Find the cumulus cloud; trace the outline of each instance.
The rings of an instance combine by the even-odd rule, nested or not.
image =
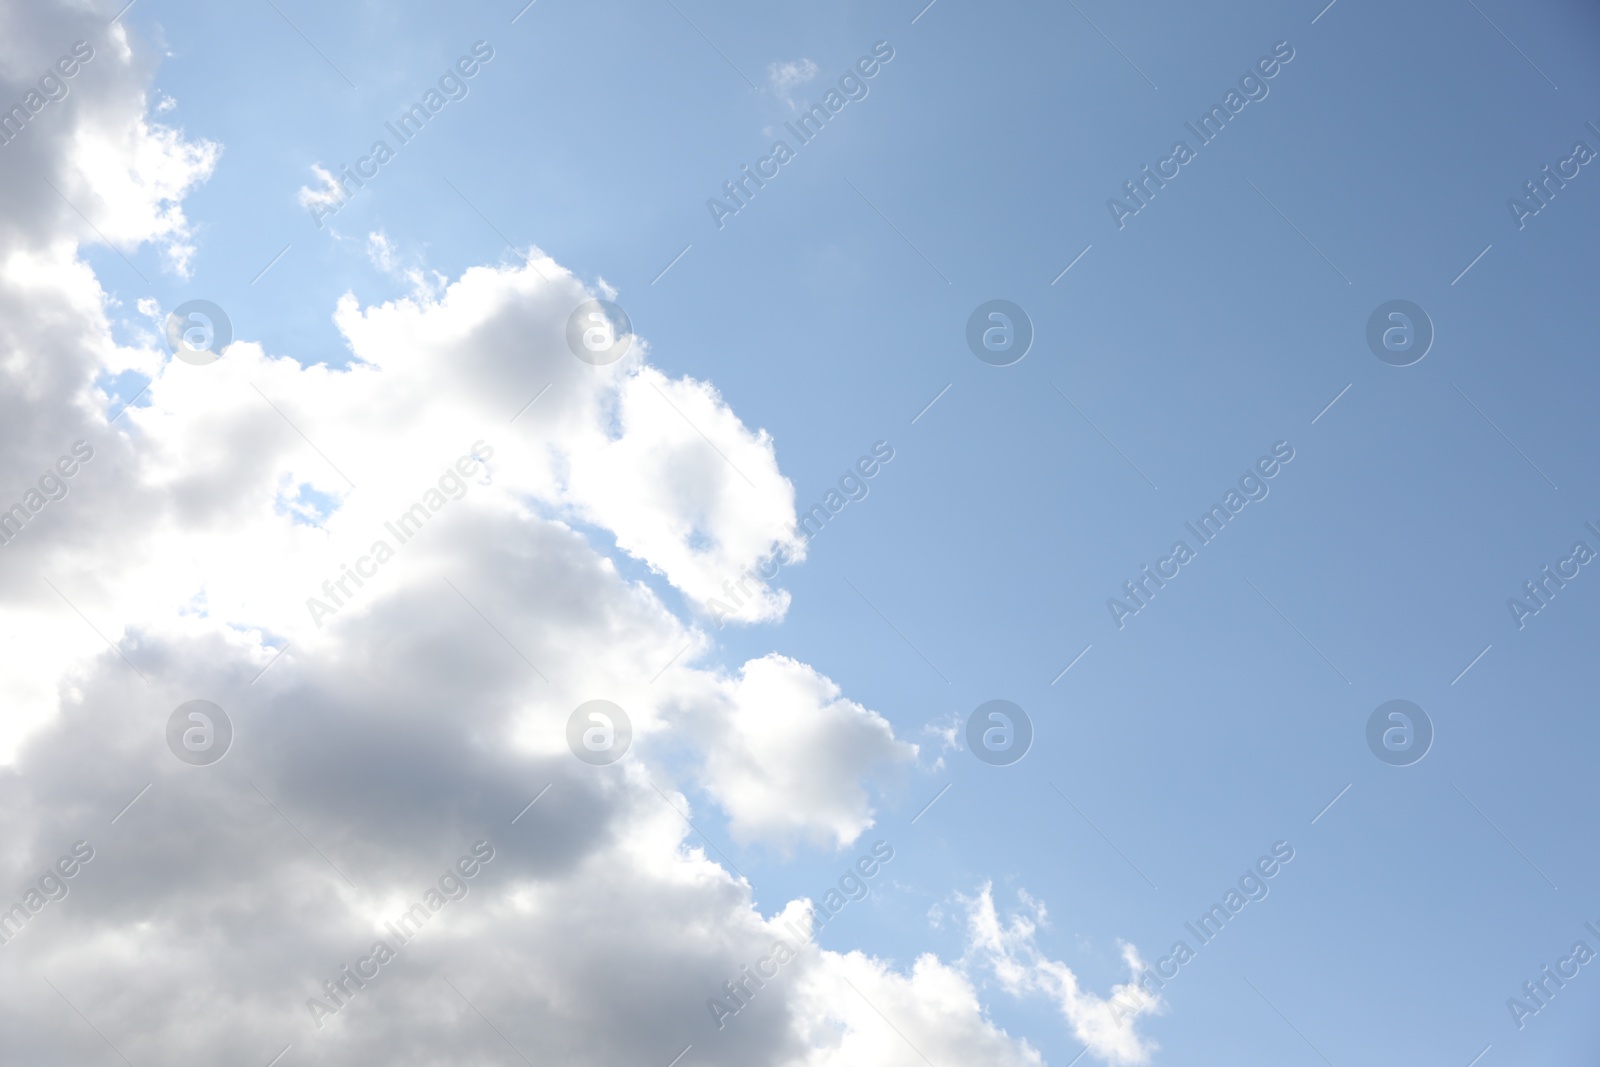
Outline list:
[[[655,370],[644,338],[616,365],[591,367],[565,349],[566,318],[592,293],[537,249],[519,266],[484,266],[377,305],[322,293],[350,356],[338,370],[242,338],[208,367],[168,359],[147,317],[127,319],[79,253],[94,231],[38,177],[49,177],[124,252],[152,245],[181,271],[195,239],[182,200],[223,158],[216,142],[149,122],[149,68],[103,9],[43,3],[3,14],[3,90],[15,97],[37,63],[79,38],[105,41],[91,79],[4,149],[0,325],[0,502],[25,508],[0,550],[0,696],[9,711],[0,770],[0,909],[0,955],[0,1031],[17,1062],[91,1062],[102,1058],[264,1063],[288,1047],[295,1063],[666,1063],[692,1042],[696,1063],[802,1065],[941,1061],[1038,1064],[1038,1053],[990,1024],[963,969],[924,955],[907,969],[860,954],[810,949],[738,1025],[717,1029],[704,1000],[778,937],[745,881],[697,848],[677,807],[689,793],[711,797],[741,839],[784,847],[850,843],[872,823],[877,772],[907,765],[916,750],[814,668],[776,654],[728,670],[691,610],[769,552],[794,525],[793,496],[770,435],[741,421],[711,384]],[[599,696],[626,708],[635,746],[619,763],[593,768],[566,749],[571,709]],[[210,767],[180,763],[165,740],[172,709],[196,697],[221,704],[233,722],[232,748]],[[90,451],[58,495],[34,509],[27,493],[80,440]],[[471,875],[441,877],[476,846],[494,854]],[[656,578],[628,578],[614,553],[640,560]],[[93,857],[52,876],[77,843]],[[419,917],[404,939],[390,929],[403,913]],[[408,537],[389,528],[422,509]],[[149,381],[136,407],[114,402]],[[394,955],[370,969],[380,939]]]
[[[115,127],[116,116],[108,116],[103,128],[81,135],[67,161],[72,170],[62,175],[61,193],[91,221],[97,231],[114,245],[127,249],[148,241],[160,247],[168,264],[179,276],[187,277],[193,249],[191,229],[180,202],[193,186],[211,176],[220,154],[220,146],[211,141],[188,139],[178,130],[138,119],[129,130]]]
[[[778,470],[773,443],[768,433],[748,431],[711,385],[686,378],[671,382],[654,369],[644,365],[621,381],[614,412],[621,432],[597,438],[568,452],[566,495],[584,518],[615,531],[619,546],[648,563],[704,607],[713,598],[728,596],[723,586],[752,569],[778,545],[797,552],[793,486]],[[780,619],[790,601],[786,592],[755,584],[743,608],[754,621]]]
[[[986,1019],[972,983],[960,969],[942,962],[932,954],[919,955],[907,973],[858,952],[843,954],[828,953],[810,973],[798,997],[797,1034],[809,1051],[792,1062],[805,1067],[844,1067],[861,1063],[885,1067],[926,1067],[928,1062],[990,1064],[1000,1067],[1038,1067],[1045,1061],[1025,1039],[1015,1039]]]
[[[706,787],[730,815],[735,837],[789,843],[805,841],[845,848],[873,824],[873,812],[863,780],[881,769],[914,761],[918,746],[897,740],[889,723],[878,714],[842,697],[840,687],[808,666],[776,653],[745,663],[739,676],[721,685],[722,706],[707,741]]]
[[[123,253],[148,242],[161,252],[169,269],[185,277],[193,251],[191,227],[181,205],[186,193],[212,174],[222,150],[213,140],[187,137],[182,130],[151,121],[145,65],[136,59],[121,23],[109,25],[86,7],[12,8],[0,18],[0,34],[7,44],[0,51],[0,99],[7,110],[17,103],[25,122],[12,113],[3,150],[7,165],[0,186],[7,209],[0,223],[10,253],[70,251],[71,240],[106,241]],[[39,95],[41,77],[53,77],[61,95],[51,102]],[[57,77],[59,69],[73,69],[71,77]]]

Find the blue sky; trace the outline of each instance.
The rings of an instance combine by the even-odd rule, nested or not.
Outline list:
[[[331,314],[346,291],[366,305],[402,298],[412,286],[369,256],[368,234],[384,233],[398,265],[455,277],[537,246],[591,287],[610,285],[663,373],[711,382],[748,427],[765,429],[802,512],[880,440],[895,454],[777,582],[794,598],[782,621],[717,627],[700,604],[621,551],[616,565],[715,639],[701,661],[731,667],[774,651],[812,666],[923,749],[917,762],[872,782],[877,824],[846,849],[736,841],[729,815],[690,782],[697,826],[748,879],[763,914],[823,891],[878,838],[896,849],[869,898],[827,925],[821,945],[896,960],[964,954],[960,900],[988,881],[1004,917],[1025,893],[1049,909],[1036,943],[1100,995],[1126,978],[1121,941],[1153,962],[1279,841],[1295,856],[1163,992],[1165,1012],[1138,1019],[1157,1063],[1450,1064],[1572,1063],[1600,1048],[1600,979],[1587,968],[1520,1029],[1506,1002],[1600,923],[1600,861],[1593,853],[1594,667],[1600,584],[1588,565],[1520,629],[1506,602],[1581,540],[1600,551],[1600,483],[1591,466],[1596,375],[1583,284],[1595,274],[1600,172],[1588,165],[1520,228],[1506,202],[1583,140],[1599,152],[1600,82],[1591,63],[1600,17],[1579,3],[1231,4],[1222,12],[1146,2],[987,6],[959,0],[747,6],[693,2],[322,5],[290,0],[227,6],[143,0],[123,16],[171,109],[153,117],[223,146],[214,174],[183,199],[197,248],[188,279],[161,268],[159,248],[129,250],[148,286],[103,245],[84,254],[129,317],[136,298],[215,300],[265,353],[343,368],[351,356]],[[705,204],[796,117],[772,65],[810,61],[817,73],[787,92],[812,103],[880,41],[894,58],[749,204],[718,227]],[[478,40],[495,56],[350,204],[319,228],[298,196],[320,166],[350,163]],[[1119,226],[1106,202],[1159,158],[1281,41],[1294,57],[1144,208]],[[1036,733],[1022,762],[996,768],[939,739],[993,697],[1020,704]],[[1046,996],[1009,996],[992,981],[979,994],[993,1022],[1063,1066],[1085,1047]],[[1036,330],[1027,358],[1005,368],[981,363],[964,343],[968,314],[995,297],[1020,304]],[[1386,766],[1366,746],[1367,717],[1392,698],[1419,704],[1436,730],[1431,752],[1413,766]],[[1406,368],[1380,362],[1364,340],[1370,313],[1394,298],[1420,304],[1436,331],[1427,357]],[[1187,529],[1281,441],[1294,451],[1255,500],[1202,548]],[[1118,626],[1106,602],[1181,539],[1199,550],[1144,608]]]

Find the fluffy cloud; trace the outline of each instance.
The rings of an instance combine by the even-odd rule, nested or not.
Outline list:
[[[591,367],[565,350],[566,317],[592,293],[537,250],[522,267],[481,267],[373,307],[344,296],[331,311],[353,358],[340,370],[269,352],[246,337],[204,368],[165,358],[154,340],[159,308],[128,316],[78,254],[94,231],[40,177],[47,177],[121,250],[151,243],[181,272],[193,240],[181,200],[221,159],[217,145],[148,122],[148,66],[100,8],[12,5],[0,18],[0,81],[11,96],[74,39],[95,40],[98,55],[67,98],[6,147],[0,332],[0,505],[17,498],[77,439],[94,448],[63,497],[28,512],[0,567],[0,696],[14,711],[0,775],[0,908],[18,900],[0,947],[0,1032],[19,1063],[105,1059],[265,1062],[290,1045],[294,1063],[664,1063],[693,1043],[696,1064],[921,1063],[911,1048],[949,1062],[1039,1063],[1034,1050],[990,1025],[962,970],[925,955],[907,970],[858,954],[811,950],[737,1025],[718,1030],[703,1001],[772,943],[778,921],[755,912],[749,885],[688,843],[683,795],[709,795],[741,838],[782,847],[850,842],[872,823],[872,774],[908,761],[916,750],[812,667],[775,655],[726,671],[697,621],[678,617],[653,585],[624,577],[607,546],[635,557],[696,604],[765,555],[793,524],[793,495],[768,434],[746,426],[708,383],[661,375],[641,338],[620,363]],[[566,751],[565,721],[576,704],[602,695],[628,709],[636,747],[618,764],[591,768]],[[172,708],[198,696],[227,708],[236,735],[223,761],[197,768],[174,759],[164,736]],[[495,851],[448,906],[428,891],[479,840]],[[128,370],[149,383],[138,406],[118,413],[103,376]],[[382,938],[398,952],[360,985],[345,977]],[[94,853],[68,880],[46,872],[79,840]],[[404,945],[387,926],[420,902],[427,921]],[[421,528],[402,541],[388,527],[418,504]]]
[[[104,239],[123,252],[148,242],[162,249],[170,267],[183,274],[192,251],[190,227],[180,204],[186,193],[214,170],[220,149],[214,142],[186,137],[179,131],[148,120],[147,67],[135,56],[124,29],[82,5],[49,8],[14,7],[0,14],[0,36],[7,42],[0,54],[0,102],[25,105],[44,74],[58,74],[57,61],[70,57],[73,76],[56,79],[65,95],[35,111],[24,107],[29,118],[17,135],[2,147],[7,163],[0,185],[8,209],[2,222],[8,246],[71,248],[67,235],[89,240]]]
[[[813,1067],[838,1067],[868,1063],[885,1067],[926,1067],[927,1062],[992,1064],[998,1067],[1038,1067],[1044,1060],[1025,1040],[1014,1039],[985,1019],[972,983],[960,970],[924,953],[905,974],[858,952],[844,954],[825,953],[820,965],[808,973],[798,997],[797,1032],[808,1052],[793,1063]]]
[[[110,338],[107,302],[91,269],[78,257],[78,241],[106,238],[121,251],[149,242],[163,251],[170,266],[181,269],[189,252],[189,227],[180,206],[184,193],[210,173],[217,148],[146,120],[147,68],[134,58],[120,25],[108,26],[109,17],[82,6],[9,6],[0,11],[0,96],[5,106],[25,101],[44,72],[83,41],[94,53],[65,83],[67,96],[44,106],[0,149],[0,306],[0,456],[6,480],[0,484],[0,507],[16,503],[77,440],[105,444],[107,399],[94,384],[100,374],[157,365],[153,352],[115,345]],[[87,545],[107,546],[95,520],[82,520],[80,502],[89,485],[105,485],[123,470],[122,461],[103,452],[68,485],[68,499],[51,503],[36,524],[46,529],[3,548],[8,566],[0,570],[0,633],[9,651],[0,665],[0,698],[10,710],[0,726],[0,757],[52,711],[57,680],[85,655],[106,647],[47,583],[87,561],[75,551]],[[56,546],[48,557],[37,542],[48,539]],[[106,558],[91,551],[92,567]]]
[[[860,782],[881,767],[915,760],[918,746],[896,740],[890,724],[876,713],[842,697],[839,687],[810,667],[775,653],[745,664],[739,677],[721,685],[724,703],[707,740],[706,786],[731,817],[731,827],[736,837],[786,842],[807,840],[844,849],[872,824],[871,800]]]

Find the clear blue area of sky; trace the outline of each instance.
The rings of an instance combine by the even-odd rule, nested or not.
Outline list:
[[[703,827],[751,879],[763,910],[822,891],[876,837],[897,849],[871,899],[829,924],[822,941],[911,961],[921,950],[959,956],[963,933],[950,900],[990,879],[1004,908],[1024,889],[1050,908],[1040,945],[1101,994],[1122,977],[1119,938],[1158,958],[1277,840],[1291,842],[1296,858],[1165,990],[1169,1013],[1139,1024],[1162,1045],[1156,1063],[1449,1064],[1575,1064],[1600,1049],[1600,964],[1589,966],[1519,1032],[1504,1003],[1600,922],[1600,863],[1594,846],[1600,565],[1588,566],[1520,631],[1505,602],[1600,523],[1592,324],[1600,164],[1587,165],[1521,230],[1506,203],[1581,140],[1600,151],[1600,12],[1578,2],[1308,2],[980,4],[965,0],[737,4],[716,0],[538,0],[512,25],[522,0],[338,5],[282,0],[270,5],[143,0],[124,17],[163,56],[154,85],[178,101],[164,119],[225,145],[216,175],[185,202],[200,246],[188,283],[136,255],[153,290],[103,249],[90,257],[119,298],[213,299],[271,353],[338,364],[348,358],[330,315],[345,290],[370,303],[403,291],[366,258],[370,230],[448,276],[535,243],[587,281],[608,280],[665,371],[712,380],[747,424],[767,429],[804,506],[880,439],[896,456],[781,579],[795,600],[782,625],[719,630],[717,656],[731,666],[774,649],[812,664],[935,754],[923,727],[1004,696],[1033,718],[1033,751],[1009,768],[946,751],[947,769],[888,783],[862,850],[784,855],[737,847],[702,797]],[[719,230],[705,201],[766,152],[791,109],[769,84],[768,64],[810,58],[819,72],[793,96],[812,101],[881,40],[895,55],[820,136]],[[476,40],[495,58],[323,231],[295,199],[313,164],[350,164]],[[1280,440],[1295,450],[1270,487],[1120,630],[1105,603],[1119,593]],[[1295,58],[1122,229],[1106,201],[1158,160],[1280,40]],[[1028,357],[1008,368],[980,363],[963,341],[968,313],[991,297],[1021,304],[1038,334]],[[1380,763],[1364,740],[1372,709],[1395,697],[1420,704],[1438,733],[1428,757],[1408,768]],[[1377,360],[1364,340],[1369,313],[1397,297],[1423,306],[1437,333],[1426,359],[1403,369]],[[1082,1048],[1049,1004],[986,989],[994,1020],[1064,1065]]]

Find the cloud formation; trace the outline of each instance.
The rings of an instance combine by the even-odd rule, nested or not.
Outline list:
[[[207,367],[171,360],[158,341],[164,308],[115,300],[81,255],[97,231],[124,253],[152,245],[179,277],[195,251],[183,197],[226,160],[218,143],[149,121],[150,64],[103,9],[61,4],[6,9],[1,85],[11,95],[44,56],[81,37],[96,41],[97,73],[8,151],[0,283],[0,467],[18,490],[79,438],[96,458],[0,552],[1,698],[13,709],[0,767],[0,906],[22,904],[0,968],[0,1031],[17,1063],[96,1062],[115,1052],[134,1061],[264,1062],[290,1046],[296,1063],[664,1063],[692,1042],[697,1064],[841,1065],[940,1062],[1040,1063],[1036,1051],[991,1024],[961,967],[924,954],[906,969],[859,953],[812,949],[735,1027],[714,1031],[702,994],[770,945],[778,919],[756,912],[749,883],[691,842],[689,797],[708,797],[741,843],[780,850],[847,846],[872,825],[879,773],[907,766],[917,750],[815,668],[778,654],[722,666],[695,608],[772,550],[794,525],[794,497],[770,434],[744,424],[711,384],[655,370],[643,338],[615,365],[592,367],[566,350],[566,318],[594,292],[536,248],[520,266],[480,266],[371,306],[346,293],[329,308],[351,358],[337,369],[241,339]],[[613,766],[589,767],[566,750],[565,721],[574,706],[601,695],[629,711],[635,748]],[[204,767],[175,759],[165,735],[172,709],[200,696],[227,709],[234,735],[225,758]],[[81,840],[94,850],[59,901],[29,906],[41,872]],[[482,841],[495,852],[454,899],[432,906],[441,873]],[[375,973],[368,965],[397,915],[428,909]],[[328,583],[342,592],[331,619],[307,609]],[[403,540],[389,528],[419,503],[427,515]],[[760,614],[780,619],[787,597],[775,590]],[[619,553],[641,563],[653,579],[628,578]],[[380,541],[393,555],[366,571]],[[387,238],[372,253],[393,263]]]
[[[1130,974],[1130,981],[1114,986],[1106,998],[1084,989],[1076,974],[1064,962],[1047,957],[1037,945],[1036,933],[1046,920],[1045,905],[1024,893],[1018,893],[1022,909],[1003,923],[994,904],[991,883],[984,883],[975,898],[963,899],[967,912],[968,941],[966,958],[976,967],[990,971],[1011,995],[1042,994],[1051,999],[1078,1039],[1095,1055],[1114,1065],[1146,1064],[1157,1046],[1136,1032],[1137,1017],[1161,1012],[1164,1003],[1139,991],[1132,978],[1145,967],[1133,945],[1122,944],[1122,956]]]

